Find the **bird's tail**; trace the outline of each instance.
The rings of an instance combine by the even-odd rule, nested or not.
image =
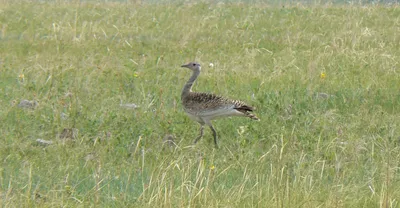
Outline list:
[[[253,120],[261,121],[260,120],[256,115],[255,115],[249,112],[246,112],[246,116]]]
[[[250,119],[255,120],[259,121],[260,119],[255,115],[251,113],[251,112],[255,110],[255,108],[247,105],[243,105],[241,106],[240,106],[236,108],[235,109],[241,112],[247,117],[252,118]]]

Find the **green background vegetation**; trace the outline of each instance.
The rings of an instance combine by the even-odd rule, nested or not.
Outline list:
[[[132,3],[57,3],[0,1],[0,202],[2,207],[272,207],[398,207],[400,196],[399,162],[400,158],[400,78],[399,73],[400,39],[400,8],[396,5],[336,5],[332,4],[292,5],[197,3],[142,4]],[[198,133],[199,125],[184,114],[180,101],[180,91],[191,72],[179,66],[194,59],[203,65],[202,73],[195,86],[196,91],[212,92],[232,98],[244,100],[257,108],[256,114],[262,120],[258,123],[245,118],[230,118],[214,121],[219,137],[220,149],[214,149],[211,132],[206,128],[205,137],[194,147],[191,143]],[[22,99],[35,100],[40,104],[34,109],[19,108],[18,104]],[[120,106],[127,103],[138,104],[138,109],[127,109]],[[177,146],[171,145],[164,138],[170,134]],[[43,146],[36,139],[52,141],[51,145]],[[73,129],[73,136],[62,136],[67,129]]]

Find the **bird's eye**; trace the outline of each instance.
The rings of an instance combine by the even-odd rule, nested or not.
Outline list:
[[[196,66],[196,64],[194,63],[191,65]]]

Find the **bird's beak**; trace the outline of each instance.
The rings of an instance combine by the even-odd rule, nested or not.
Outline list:
[[[188,67],[189,64],[183,64],[185,65],[181,65],[181,67]]]

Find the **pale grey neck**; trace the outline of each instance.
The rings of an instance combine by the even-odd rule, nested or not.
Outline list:
[[[200,73],[200,69],[196,70],[193,70],[192,76],[190,78],[184,86],[184,87],[182,91],[181,97],[182,95],[182,97],[186,95],[190,92],[192,92],[192,87],[195,81],[199,75]]]

